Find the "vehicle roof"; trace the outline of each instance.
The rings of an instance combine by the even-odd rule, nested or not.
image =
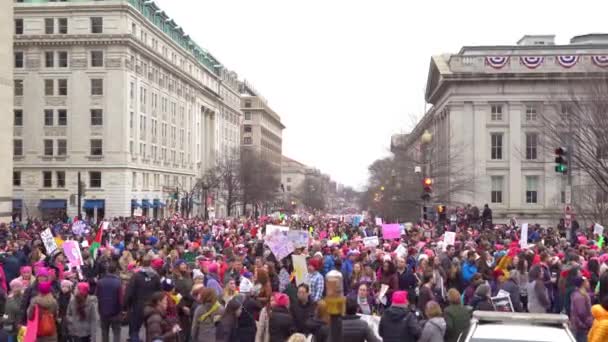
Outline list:
[[[538,325],[518,324],[478,324],[472,336],[473,340],[481,339],[491,341],[524,341],[547,342],[572,342],[568,333],[564,328]]]

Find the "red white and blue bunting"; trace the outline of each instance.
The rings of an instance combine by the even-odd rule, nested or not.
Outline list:
[[[579,56],[573,55],[563,55],[559,56],[556,56],[556,60],[558,64],[565,68],[570,68],[576,65],[579,60]]]
[[[591,57],[593,62],[596,66],[604,68],[604,67],[608,67],[608,55],[595,55]]]
[[[487,56],[486,59],[486,64],[490,66],[495,69],[500,69],[506,65],[509,61],[509,57],[503,56]]]
[[[523,56],[521,57],[520,58],[520,62],[525,66],[530,69],[534,69],[538,67],[543,63],[544,59],[544,57],[538,56]]]

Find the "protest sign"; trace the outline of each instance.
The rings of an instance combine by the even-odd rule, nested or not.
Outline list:
[[[382,232],[384,240],[389,239],[396,239],[400,238],[400,225],[398,224],[383,224],[382,227]]]
[[[296,283],[298,286],[304,282],[308,274],[307,266],[306,261],[306,257],[303,255],[292,255],[292,261],[295,273],[296,281]]]
[[[75,236],[80,236],[85,233],[87,226],[85,222],[83,221],[77,221],[72,224],[72,231]]]
[[[42,231],[40,235],[44,245],[47,252],[47,254],[51,255],[54,251],[58,249],[56,242],[51,232],[50,228],[48,228],[43,231]]]
[[[380,226],[384,223],[383,222],[382,218],[376,217],[375,220],[375,224],[379,226]]]
[[[379,240],[377,236],[369,236],[371,237],[367,237],[363,238],[363,243],[365,247],[375,247],[379,245]]]
[[[492,305],[494,306],[495,311],[500,312],[514,312],[514,310],[510,297],[509,293],[503,290],[500,290],[497,295],[497,296],[491,298]]]
[[[63,243],[63,250],[72,268],[73,267],[78,267],[83,265],[83,261],[79,245],[76,241],[70,240]]]
[[[523,250],[524,249],[528,247],[528,223],[522,223],[521,227],[520,246]]]
[[[368,324],[368,325],[373,332],[377,340],[381,341],[381,337],[379,335],[379,325],[381,317],[376,315],[369,315],[359,314],[360,319]]]
[[[87,240],[83,240],[81,243],[81,246],[84,248],[88,248],[89,246],[89,242]]]
[[[352,222],[352,226],[354,227],[358,227],[360,225],[361,221],[362,221],[361,216],[355,215],[354,217],[353,215]]]
[[[601,236],[603,235],[604,227],[596,223],[595,222],[593,233],[595,235]]]
[[[284,226],[270,225],[266,225],[266,232],[265,236],[267,236],[274,235],[272,234],[276,231],[282,232],[286,232],[289,231],[289,227]]]
[[[444,240],[443,249],[446,250],[448,245],[454,245],[455,243],[456,232],[445,232],[444,236]]]
[[[279,231],[275,230],[273,234],[265,237],[265,242],[277,259],[279,261],[287,256],[294,251],[294,247],[292,243],[288,240],[286,235]]]
[[[309,232],[305,230],[289,230],[291,231],[287,231],[287,236],[288,240],[292,242],[293,246],[296,248],[304,248],[308,246],[309,240]]]
[[[395,250],[396,255],[402,258],[406,258],[407,256],[407,250],[401,243]]]

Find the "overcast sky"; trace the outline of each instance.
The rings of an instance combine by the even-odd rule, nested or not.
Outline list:
[[[283,133],[283,154],[327,173],[340,183],[363,188],[367,178],[367,166],[377,159],[387,155],[392,134],[408,131],[425,110],[424,89],[431,55],[447,52],[457,53],[462,45],[498,45],[513,44],[525,34],[556,34],[557,43],[565,44],[572,36],[593,32],[608,32],[608,3],[603,1],[521,0],[486,1],[326,0],[156,0],[157,4],[203,47],[207,49],[227,67],[252,83],[281,117],[287,128]]]

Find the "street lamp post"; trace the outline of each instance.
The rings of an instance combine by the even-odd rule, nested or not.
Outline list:
[[[421,144],[424,148],[423,150],[424,170],[423,177],[431,178],[430,162],[430,158],[429,147],[433,137],[431,133],[427,130],[425,130],[420,139]],[[430,194],[424,193],[423,196],[424,196],[421,211],[421,218],[424,219],[424,207],[426,207]]]

